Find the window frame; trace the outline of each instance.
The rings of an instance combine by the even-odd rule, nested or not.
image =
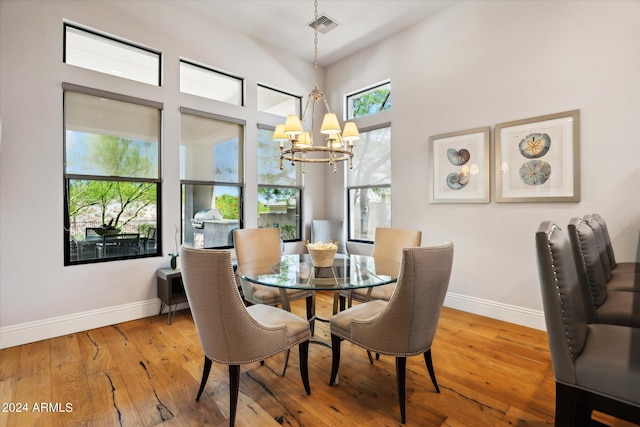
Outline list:
[[[180,115],[187,114],[203,118],[216,120],[241,126],[243,130],[242,137],[238,142],[238,182],[232,182],[209,180],[179,179],[181,201],[180,204],[181,219],[180,226],[180,244],[184,243],[185,231],[184,226],[187,220],[183,211],[184,185],[199,185],[217,187],[231,187],[238,188],[238,229],[244,228],[244,155],[246,136],[246,121],[244,120],[212,113],[206,112],[185,107],[180,107],[179,111]],[[229,249],[233,248],[233,244],[220,246],[204,246],[205,249]],[[179,144],[182,145],[182,140]]]
[[[389,176],[389,184],[376,184],[354,185],[349,185],[348,173],[345,169],[345,202],[347,206],[347,216],[346,227],[347,241],[357,243],[374,244],[374,236],[371,236],[371,239],[359,239],[351,237],[352,223],[352,208],[351,191],[356,190],[379,189],[388,188],[391,199],[392,199],[392,189],[391,176]],[[385,122],[369,126],[360,130],[361,134],[386,128],[390,130],[392,129],[391,122]],[[389,226],[391,226],[392,203],[391,205],[389,215],[390,215]],[[391,170],[392,163],[391,152],[389,160]],[[393,143],[390,139],[389,144]]]
[[[284,242],[298,242],[302,241],[303,231],[303,200],[304,192],[303,177],[300,168],[295,168],[296,183],[295,185],[287,184],[279,184],[275,183],[261,184],[259,170],[256,178],[257,188],[257,194],[259,199],[260,193],[260,188],[269,188],[291,190],[297,191],[296,222],[296,239],[283,239]],[[257,125],[257,135],[259,135],[261,129],[262,130],[274,132],[275,126],[259,123]],[[259,215],[256,205],[256,217],[259,223]],[[256,146],[256,150],[258,150],[259,144],[257,140]]]
[[[384,81],[383,81],[353,92],[346,94],[344,98],[345,100],[345,107],[344,120],[352,120],[373,115],[381,112],[390,110],[391,108],[378,111],[373,113],[367,114],[360,116],[354,117],[353,112],[353,104],[351,100],[358,95],[364,94],[368,92],[373,92],[377,89],[389,85],[389,94],[387,98],[388,99],[392,96],[391,85],[391,80],[389,79]]]
[[[259,93],[259,88],[267,89],[268,90],[288,96],[296,100],[296,111],[290,112],[287,114],[295,114],[301,117],[302,111],[302,96],[296,95],[283,90],[278,89],[261,83],[257,83],[256,92],[256,99]],[[272,113],[268,111],[258,109],[258,112],[264,112],[264,113],[277,115],[276,113]]]
[[[80,25],[69,22],[63,22],[63,63],[74,66],[76,66],[96,72],[129,80],[141,83],[149,84],[154,86],[161,87],[162,85],[162,71],[163,55],[161,51],[144,46],[140,44],[134,43],[118,37]],[[90,34],[94,36],[132,48],[146,52],[157,56],[157,80],[155,83],[151,83],[144,80],[136,79],[123,75],[119,75],[114,73],[108,73],[95,68],[89,68],[71,63],[67,63],[67,52],[68,48],[67,43],[67,28],[72,28],[76,30]]]
[[[162,256],[162,160],[162,128],[164,107],[162,103],[69,83],[62,82],[63,94],[63,207],[64,216],[63,221],[64,266],[69,266],[107,262],[123,260]],[[158,171],[156,178],[123,177],[115,176],[67,173],[67,135],[66,92],[70,92],[118,101],[158,109],[158,157],[157,161]],[[85,259],[71,260],[71,220],[69,213],[70,184],[72,180],[102,181],[109,182],[140,182],[153,183],[156,187],[156,251],[152,253]]]
[[[182,63],[192,67],[203,70],[210,73],[238,81],[239,87],[239,103],[235,103],[211,97],[184,91],[180,88],[179,91],[181,93],[199,97],[213,101],[243,107],[245,106],[246,98],[245,94],[246,90],[245,78],[223,71],[207,65],[183,58],[181,58],[178,63],[180,86],[182,85],[182,76],[181,69]]]

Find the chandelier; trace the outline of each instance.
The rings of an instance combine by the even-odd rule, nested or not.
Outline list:
[[[280,142],[280,170],[282,170],[284,161],[289,161],[293,167],[297,161],[302,163],[302,172],[305,173],[305,163],[327,163],[333,166],[334,174],[337,170],[336,163],[348,160],[350,169],[352,166],[354,141],[359,139],[359,132],[354,122],[346,122],[342,131],[336,115],[331,112],[324,93],[318,89],[318,1],[315,0],[314,25],[314,87],[308,96],[306,104],[301,118],[296,115],[288,115],[285,124],[278,124],[274,130],[273,140]],[[320,130],[321,135],[326,135],[324,144],[314,144],[314,135],[316,111],[316,105],[322,101],[327,112],[324,116]],[[311,131],[305,131],[302,125],[311,106]]]

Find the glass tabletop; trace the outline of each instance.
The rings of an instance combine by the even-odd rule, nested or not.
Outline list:
[[[371,256],[336,254],[332,267],[314,267],[309,254],[295,254],[260,260],[248,263],[238,267],[237,272],[240,278],[257,284],[281,288],[324,290],[339,290],[346,289],[367,288],[396,282],[400,268],[400,264],[390,260],[375,258]]]

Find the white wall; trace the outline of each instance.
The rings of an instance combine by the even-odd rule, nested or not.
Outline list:
[[[57,335],[158,313],[159,301],[156,297],[156,268],[168,266],[169,256],[67,267],[63,266],[62,92],[60,84],[64,81],[164,103],[163,152],[163,254],[173,251],[174,224],[180,224],[179,151],[179,106],[187,107],[246,120],[246,171],[245,205],[249,211],[256,206],[256,123],[277,124],[276,116],[256,112],[256,82],[264,83],[304,96],[313,86],[313,65],[254,40],[168,8],[165,2],[93,1],[4,1],[0,1],[0,115],[3,124],[0,160],[0,348]],[[65,19],[160,50],[163,54],[163,86],[155,87],[63,64],[63,23]],[[231,106],[179,93],[178,61],[181,57],[209,65],[246,78],[246,107]],[[305,191],[304,220],[324,215],[324,182],[321,175]],[[256,218],[247,216],[246,227],[256,227]]]
[[[392,89],[392,158],[393,226],[422,229],[424,245],[450,240],[455,244],[454,268],[446,305],[544,329],[534,246],[534,234],[541,220],[553,220],[564,228],[571,217],[598,212],[607,220],[618,260],[640,261],[638,253],[640,221],[640,135],[637,124],[640,117],[640,1],[464,1],[440,14],[324,70],[332,107],[341,105],[343,94],[390,77]],[[480,127],[498,123],[564,111],[581,109],[581,150],[582,194],[580,203],[549,203],[429,204],[428,136]]]
[[[393,108],[385,117],[393,125],[393,226],[421,228],[425,245],[450,240],[456,244],[454,268],[447,305],[535,327],[543,327],[533,236],[540,221],[551,218],[564,226],[572,216],[598,212],[607,219],[619,261],[640,260],[637,253],[640,224],[639,181],[640,138],[636,125],[640,113],[640,3],[636,1],[475,2],[464,2],[416,26],[327,69],[325,88],[334,111],[341,111],[342,94],[388,78],[392,80]],[[313,85],[312,65],[233,32],[167,9],[164,2],[0,1],[0,117],[2,121],[2,143],[0,151],[0,348],[156,313],[155,269],[168,264],[168,257],[63,267],[62,236],[62,81],[164,102],[165,106],[163,145],[163,211],[164,253],[171,252],[173,227],[179,221],[178,150],[180,105],[247,120],[246,182],[255,182],[255,122],[275,124],[274,117],[255,113],[255,85],[258,81],[305,95]],[[428,136],[578,108],[582,112],[582,199],[581,203],[531,204],[429,205]],[[62,64],[62,23],[64,18],[164,51],[164,84],[158,89]],[[247,78],[247,108],[233,107],[178,93],[178,57],[210,64]],[[305,222],[315,218],[340,218],[343,213],[342,175],[308,168],[304,205]],[[257,188],[247,185],[245,206],[255,206]]]

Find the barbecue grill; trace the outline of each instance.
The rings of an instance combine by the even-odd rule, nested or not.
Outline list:
[[[204,229],[205,220],[222,220],[222,215],[218,209],[204,209],[196,212],[192,221],[192,226],[197,229]]]

